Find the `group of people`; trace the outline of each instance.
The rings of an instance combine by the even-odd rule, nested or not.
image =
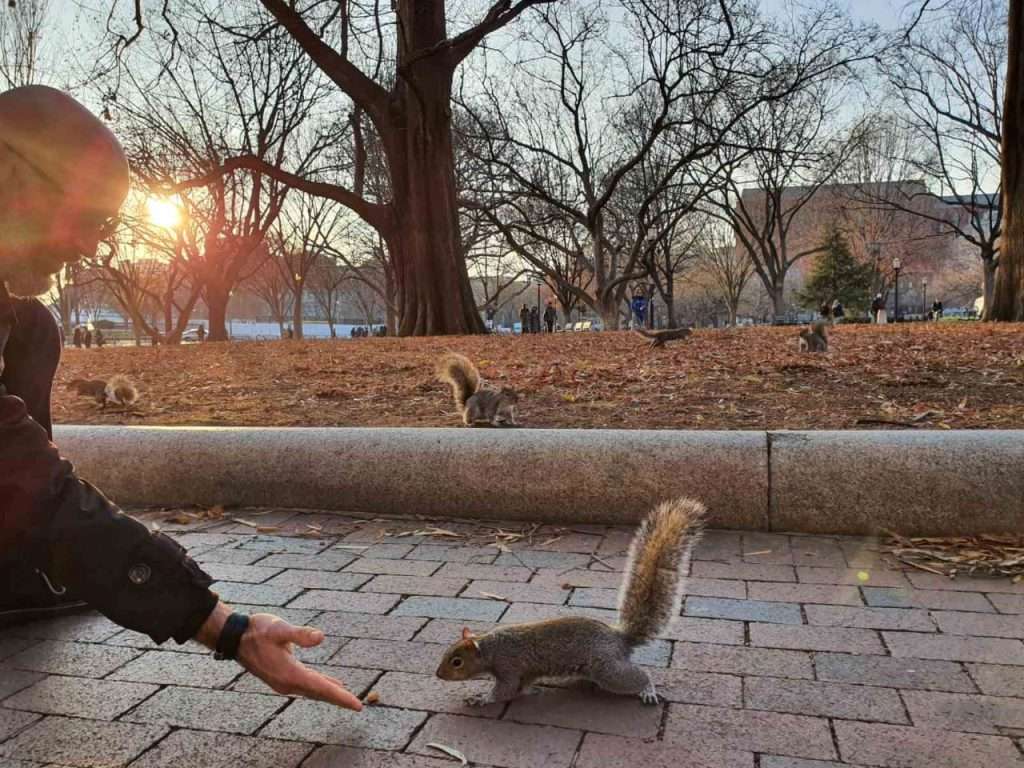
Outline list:
[[[385,337],[387,334],[386,326],[383,325],[376,329],[361,326],[353,327],[350,331],[350,338],[364,338],[372,336],[377,337]]]
[[[538,334],[542,332],[541,322],[542,320],[547,333],[553,333],[557,314],[553,305],[549,303],[546,306],[542,316],[537,306],[531,308],[524,303],[519,313],[522,331],[523,334],[533,333]]]
[[[73,332],[72,342],[74,347],[79,348],[91,348],[94,342],[97,347],[103,347],[106,341],[101,329],[96,328],[95,333],[87,327],[76,326]]]

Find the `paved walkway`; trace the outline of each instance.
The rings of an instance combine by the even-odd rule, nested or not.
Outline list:
[[[833,768],[840,766],[885,766],[893,768],[1011,768],[1024,765],[1024,584],[974,579],[951,580],[918,571],[905,573],[886,567],[869,539],[710,532],[696,554],[683,615],[665,637],[641,652],[667,702],[656,707],[576,688],[551,689],[542,696],[478,710],[461,706],[465,694],[486,689],[486,683],[446,684],[431,676],[446,645],[464,625],[476,628],[572,613],[611,618],[629,530],[582,526],[572,530],[398,520],[368,521],[334,516],[233,512],[265,530],[227,520],[168,526],[215,577],[225,600],[323,628],[328,638],[303,658],[337,676],[358,694],[376,691],[380,702],[357,715],[324,705],[277,696],[231,663],[215,661],[196,646],[155,648],[147,638],[122,630],[96,614],[67,618],[0,632],[0,768],[52,765],[81,766],[319,768],[449,768],[458,764],[429,744],[442,744],[463,752],[472,765],[517,768]]]

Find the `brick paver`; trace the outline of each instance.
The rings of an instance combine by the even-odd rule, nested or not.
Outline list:
[[[311,746],[307,744],[260,739],[232,734],[179,730],[170,735],[132,764],[132,768],[229,768],[239,765],[248,768],[297,768],[311,750]]]
[[[428,716],[425,712],[386,707],[367,707],[360,714],[324,703],[302,700],[295,700],[260,731],[261,735],[274,738],[315,743],[337,744],[375,749],[399,750],[406,746],[414,733]]]
[[[480,719],[453,715],[441,714],[431,718],[410,747],[410,751],[429,756],[440,754],[427,746],[431,743],[440,743],[459,750],[473,763],[508,768],[569,768],[582,737],[581,732],[560,728]]]
[[[63,715],[102,720],[111,720],[149,697],[158,690],[157,685],[71,677],[50,676],[4,700],[3,707],[47,714]]]
[[[491,681],[443,682],[433,675],[445,649],[467,627],[479,633],[510,623],[577,615],[613,622],[630,531],[599,526],[541,527],[520,542],[493,546],[495,530],[530,530],[521,522],[482,527],[471,521],[430,521],[460,537],[400,534],[429,528],[424,522],[252,510],[242,514],[280,527],[281,533],[306,531],[313,520],[332,536],[263,535],[229,521],[194,533],[180,525],[175,533],[216,579],[215,589],[241,611],[271,613],[324,630],[325,643],[296,653],[314,669],[340,679],[361,698],[373,691],[376,701],[359,714],[278,694],[234,663],[217,661],[199,644],[155,646],[148,637],[122,628],[92,612],[0,630],[0,768],[127,766],[131,768],[334,768],[447,768],[458,763],[428,744],[446,744],[482,768],[890,768],[1024,768],[1024,586],[994,579],[948,578],[895,568],[872,539],[710,531],[695,554],[682,613],[661,638],[634,651],[663,697],[657,707],[600,691],[590,684],[552,681],[539,694],[481,708],[466,706],[465,697],[490,690]]]

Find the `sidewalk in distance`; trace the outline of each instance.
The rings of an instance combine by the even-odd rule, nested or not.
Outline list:
[[[696,551],[681,617],[666,635],[637,653],[651,671],[666,702],[654,707],[581,688],[550,688],[543,695],[483,709],[467,709],[461,700],[487,683],[447,684],[432,677],[443,648],[461,629],[575,613],[611,619],[631,528],[589,525],[553,526],[346,517],[271,510],[233,510],[226,516],[184,525],[167,522],[169,512],[143,515],[174,534],[216,579],[222,597],[250,611],[267,610],[326,631],[324,645],[301,653],[306,661],[334,674],[360,695],[376,691],[380,702],[358,715],[276,695],[231,663],[216,662],[195,645],[157,647],[93,614],[28,625],[0,632],[0,766],[215,766],[243,764],[268,768],[450,768],[457,763],[428,745],[435,742],[461,751],[473,766],[504,768],[841,768],[1021,768],[1024,764],[1024,584],[967,578],[953,580],[887,566],[872,539],[711,530]]]

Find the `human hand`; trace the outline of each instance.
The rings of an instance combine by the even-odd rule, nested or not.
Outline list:
[[[322,701],[357,711],[362,711],[362,703],[337,680],[308,668],[292,654],[293,643],[307,649],[318,645],[325,639],[322,631],[309,627],[296,627],[275,616],[268,614],[255,614],[249,617],[250,623],[241,640],[237,657],[238,663],[278,693]],[[196,638],[211,648],[215,647],[220,628],[232,612],[224,603],[219,603]]]

